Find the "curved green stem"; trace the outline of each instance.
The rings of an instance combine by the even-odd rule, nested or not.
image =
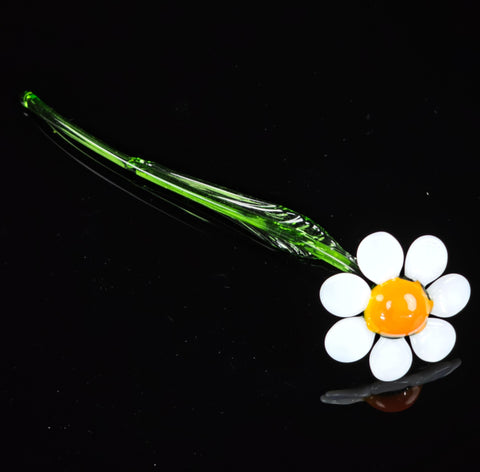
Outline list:
[[[302,258],[322,260],[345,272],[359,272],[355,259],[332,239],[324,229],[309,218],[282,206],[259,200],[175,172],[154,162],[135,157],[128,156],[112,148],[68,121],[47,105],[32,92],[25,92],[22,99],[22,105],[48,123],[53,131],[68,139],[73,140],[114,163],[159,186],[172,191],[200,204],[225,216],[240,224],[275,248],[288,252]]]

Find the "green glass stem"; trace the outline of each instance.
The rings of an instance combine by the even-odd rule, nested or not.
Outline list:
[[[128,156],[112,148],[68,121],[47,105],[32,92],[25,92],[22,98],[22,105],[46,122],[54,131],[63,137],[76,142],[114,163],[159,186],[181,195],[227,217],[251,231],[262,240],[275,248],[306,259],[322,260],[345,272],[358,272],[358,267],[354,257],[344,250],[324,229],[309,218],[282,206],[252,198],[216,185],[177,173],[156,163],[136,157]]]

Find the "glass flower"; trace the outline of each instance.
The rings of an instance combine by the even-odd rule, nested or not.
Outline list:
[[[347,363],[358,361],[370,352],[369,363],[373,376],[382,381],[394,381],[405,375],[409,370],[413,360],[412,350],[421,359],[428,362],[437,362],[445,358],[454,347],[456,336],[453,326],[444,319],[458,314],[466,305],[470,296],[470,284],[464,276],[454,273],[442,275],[446,268],[448,257],[447,249],[441,240],[431,235],[421,236],[412,243],[405,257],[401,245],[391,234],[384,232],[375,232],[363,239],[357,250],[358,266],[365,277],[375,284],[372,288],[362,277],[349,273],[334,274],[322,284],[320,291],[320,301],[328,311],[342,319],[335,323],[327,333],[325,339],[325,347],[328,354],[337,361]],[[404,265],[404,277],[399,276]],[[374,345],[377,333],[380,337]]]

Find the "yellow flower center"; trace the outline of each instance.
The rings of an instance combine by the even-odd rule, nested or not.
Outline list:
[[[420,282],[409,281],[401,278],[394,278],[374,287],[367,307],[364,313],[365,318],[368,328],[372,331],[388,337],[401,337],[420,332],[425,327],[427,319],[433,307],[433,301],[429,299]]]

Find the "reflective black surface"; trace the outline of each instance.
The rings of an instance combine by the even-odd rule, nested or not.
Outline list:
[[[44,465],[51,470],[313,470],[328,467],[339,470],[462,470],[475,459],[478,413],[475,382],[478,370],[477,238],[475,230],[478,213],[477,155],[478,103],[474,99],[477,33],[474,13],[460,3],[448,10],[437,7],[426,10],[388,9],[373,2],[363,7],[273,9],[160,7],[160,13],[130,6],[124,10],[83,9],[74,15],[46,9],[13,10],[2,18],[2,202],[1,236],[2,318],[0,367],[4,470],[27,470]],[[457,332],[457,345],[448,360],[461,358],[463,364],[446,377],[424,386],[415,404],[401,413],[383,413],[363,402],[347,406],[325,404],[319,399],[326,391],[359,387],[373,382],[366,360],[344,366],[327,357],[322,338],[335,319],[322,308],[317,295],[321,284],[335,269],[315,267],[269,251],[234,231],[184,218],[185,224],[142,204],[78,165],[24,117],[17,96],[29,88],[65,116],[122,151],[154,160],[185,173],[296,209],[322,224],[344,248],[354,253],[363,236],[381,229],[394,234],[405,248],[422,233],[439,236],[450,250],[447,271],[464,274],[472,284],[472,297],[466,309],[451,321]],[[411,372],[426,367],[416,360]]]

